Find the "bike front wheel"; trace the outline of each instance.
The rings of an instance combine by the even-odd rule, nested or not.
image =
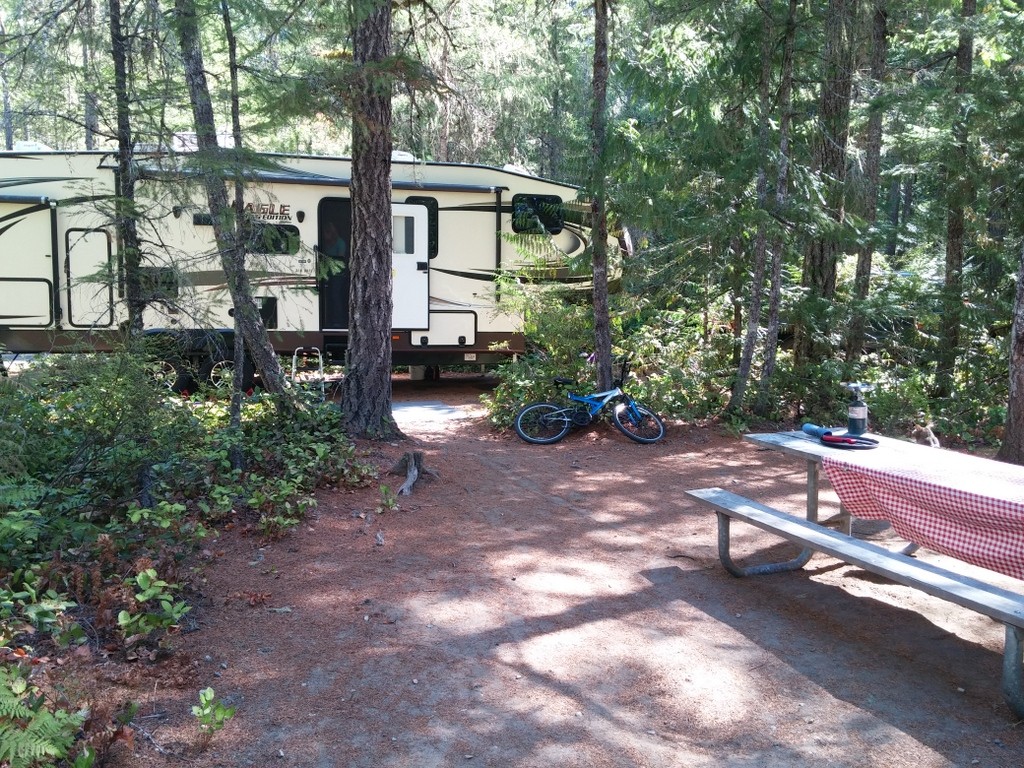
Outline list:
[[[653,443],[663,439],[665,432],[665,426],[661,419],[647,408],[637,403],[618,403],[613,412],[613,420],[617,428],[630,439],[640,443]]]
[[[514,422],[514,428],[519,437],[528,443],[537,444],[552,444],[564,438],[569,431],[571,426],[566,409],[559,405],[551,403],[536,403],[523,407],[516,416]]]

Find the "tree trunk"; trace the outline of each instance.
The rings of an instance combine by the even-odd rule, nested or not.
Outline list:
[[[1009,395],[1004,437],[997,458],[1003,461],[1024,465],[1024,248],[1022,246],[1018,272],[1009,355]]]
[[[128,331],[131,336],[139,336],[143,329],[142,315],[146,305],[141,288],[141,249],[137,227],[135,204],[136,171],[134,161],[134,140],[131,128],[130,103],[128,76],[130,44],[122,21],[120,0],[108,0],[112,60],[114,68],[114,90],[116,117],[117,163],[115,214],[115,224],[125,277],[125,297],[128,313]]]
[[[841,227],[845,221],[845,200],[846,158],[854,56],[853,23],[856,16],[857,0],[829,0],[825,23],[824,74],[819,105],[820,117],[816,149],[816,161],[825,199],[826,214]],[[799,329],[796,353],[796,364],[815,363],[829,354],[819,341],[828,332],[827,322],[822,311],[835,295],[838,259],[843,249],[838,234],[828,233],[812,241],[805,251],[803,282],[811,300],[810,311],[817,316],[818,328],[814,329],[804,326]]]
[[[242,413],[243,389],[245,385],[245,346],[240,324],[236,318],[234,323],[232,392],[229,414],[229,429],[236,439],[231,441],[229,459],[233,469],[243,470],[245,462],[242,437]],[[238,74],[237,44],[227,0],[221,0],[221,11],[228,52],[230,80],[231,106],[233,143],[236,150],[241,150],[243,145],[240,117],[240,100]],[[245,271],[245,250],[241,244],[248,241],[247,222],[244,216],[244,187],[237,178],[234,184],[235,243],[231,253],[225,256],[233,260],[235,270]]]
[[[10,85],[7,76],[7,68],[0,68],[0,88],[2,88],[3,127],[4,149],[8,151],[13,150],[14,136],[14,119],[12,110]],[[7,32],[4,16],[0,13],[0,39],[6,38]]]
[[[11,101],[11,94],[6,76],[0,71],[0,87],[2,87],[3,115],[3,125],[4,147],[7,151],[13,150],[14,136],[14,125]]]
[[[452,155],[453,140],[452,129],[456,121],[454,99],[444,99],[439,107],[440,117],[440,129],[437,136],[436,147],[436,157],[440,162],[454,162]],[[444,82],[448,82],[454,80],[451,63],[452,39],[445,33],[442,37],[442,50],[438,70],[438,74]],[[452,13],[456,7],[453,3],[446,11],[445,28],[449,28],[452,23]]]
[[[400,434],[391,412],[391,324],[393,305],[391,268],[393,247],[390,182],[392,113],[391,77],[373,71],[390,56],[392,33],[390,3],[377,1],[366,14],[357,20],[354,39],[354,60],[360,72],[356,105],[353,115],[352,207],[353,235],[348,344],[342,406],[347,431],[356,435],[385,438]]]
[[[774,207],[775,215],[783,218],[788,198],[789,157],[790,151],[789,137],[792,118],[792,100],[794,57],[797,22],[797,0],[790,0],[785,29],[779,91],[779,145]],[[765,333],[764,358],[758,392],[754,410],[758,416],[767,417],[771,411],[769,396],[776,363],[780,322],[780,310],[782,291],[782,258],[784,243],[780,236],[773,241],[769,272],[770,276],[768,317]]]
[[[854,285],[854,308],[846,343],[846,362],[851,363],[857,360],[863,351],[867,323],[865,303],[869,295],[871,270],[875,243],[873,234],[877,220],[880,177],[880,164],[883,128],[883,110],[877,103],[871,105],[866,134],[866,152],[863,181],[859,190],[862,216],[872,234],[859,248]],[[888,38],[886,0],[875,1],[872,22],[870,74],[873,88],[869,98],[877,99],[885,76]]]
[[[542,175],[548,178],[560,178],[562,169],[565,139],[563,134],[565,105],[561,77],[551,78],[551,92],[550,96],[551,112],[551,120],[550,129],[545,130],[543,138],[546,149],[547,168],[543,170]],[[564,20],[559,15],[552,13],[549,20],[548,50],[555,72],[563,71],[562,56],[563,52],[563,36]]]
[[[732,266],[727,269],[726,274],[728,280],[730,301],[732,312],[732,317],[730,325],[732,336],[731,348],[732,352],[731,363],[739,371],[742,358],[743,318],[743,301],[742,297],[743,285],[743,278],[746,273],[745,265],[742,258],[742,253],[738,243],[738,238],[733,238],[732,245],[730,249],[732,256]]]
[[[900,234],[906,230],[913,215],[914,191],[915,176],[910,175],[904,177],[899,184],[897,192],[899,196],[898,202],[894,203],[894,212],[895,218],[893,222],[892,247],[890,266],[895,269],[902,269],[905,264],[905,249],[899,242]]]
[[[86,91],[84,95],[84,109],[83,113],[84,137],[85,149],[90,150],[95,149],[96,139],[98,132],[98,98],[91,84],[93,61],[93,35],[95,23],[95,14],[92,0],[85,0],[81,10],[83,20],[80,24],[82,35],[82,68],[86,85]]]
[[[945,270],[943,292],[943,308],[939,333],[940,339],[934,396],[947,398],[953,393],[955,368],[961,339],[960,331],[962,312],[964,254],[966,227],[966,207],[974,196],[968,167],[968,136],[966,95],[973,68],[973,33],[966,24],[976,13],[976,0],[963,0],[961,10],[962,23],[956,56],[955,95],[959,112],[952,129],[954,142],[953,151],[953,163],[946,168],[948,201]]]
[[[607,123],[608,49],[608,6],[606,0],[594,0],[595,34],[593,65],[592,144],[592,163],[591,184],[593,196],[592,211],[592,262],[595,353],[598,390],[604,391],[612,388],[611,340],[608,295],[608,237],[606,204],[605,151]]]
[[[205,189],[226,282],[232,301],[236,326],[241,333],[266,390],[277,395],[286,393],[284,372],[279,359],[270,341],[256,305],[244,261],[243,241],[236,234],[241,223],[233,214],[222,174],[224,168],[206,167],[202,175],[202,183]],[[198,24],[194,0],[175,0],[176,18],[186,80],[190,96],[197,137],[198,156],[201,160],[214,161],[222,154],[217,142],[216,125],[203,61]],[[244,361],[236,361],[236,366],[242,365]]]
[[[746,331],[730,399],[726,407],[727,411],[741,411],[749,381],[755,348],[760,332],[765,281],[768,233],[766,219],[763,215],[758,224],[754,242],[753,273],[748,293],[748,303]],[[760,164],[757,170],[756,191],[758,209],[762,214],[767,211],[768,190],[766,168],[769,152],[770,108],[770,96],[775,27],[772,15],[773,9],[770,4],[764,11],[761,52],[762,64],[759,89],[759,103],[758,154]]]
[[[888,231],[885,252],[890,257],[895,256],[899,229],[901,202],[901,187],[899,178],[892,178],[889,184],[887,212],[888,224]]]

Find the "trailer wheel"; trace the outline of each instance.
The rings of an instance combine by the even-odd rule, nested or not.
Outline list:
[[[234,372],[234,361],[230,359],[222,359],[216,360],[208,359],[201,368],[200,374],[202,380],[218,390],[230,390],[233,382]],[[255,379],[253,363],[246,356],[243,363],[243,381],[242,388],[244,392],[252,387]]]
[[[150,375],[155,383],[160,387],[172,390],[177,377],[177,372],[174,365],[170,362],[166,360],[158,360],[148,365]]]
[[[183,363],[176,363],[169,360],[158,360],[153,363],[150,369],[151,374],[154,380],[158,385],[178,394],[186,392],[191,393],[197,390],[197,383],[191,367]]]

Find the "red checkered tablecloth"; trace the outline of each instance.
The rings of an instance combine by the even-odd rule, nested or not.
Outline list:
[[[822,461],[826,474],[844,507],[855,517],[888,520],[897,533],[908,540],[964,561],[1024,580],[1024,467],[941,449],[928,448],[914,444],[892,446],[891,440],[876,449],[865,451],[846,451],[824,456]]]

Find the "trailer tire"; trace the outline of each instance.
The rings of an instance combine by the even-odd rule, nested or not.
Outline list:
[[[194,372],[191,368],[184,367],[178,370],[175,382],[172,386],[172,391],[176,393],[185,395],[194,393],[200,388]]]
[[[219,390],[230,390],[233,383],[234,369],[234,361],[230,358],[220,357],[219,359],[209,358],[205,361],[200,371],[200,377],[203,382]],[[243,360],[243,377],[242,390],[247,391],[253,387],[255,378],[254,365],[247,355]]]
[[[154,381],[160,386],[165,388],[176,394],[193,393],[198,389],[194,368],[184,362],[165,359],[155,360],[151,367],[150,371]]]

